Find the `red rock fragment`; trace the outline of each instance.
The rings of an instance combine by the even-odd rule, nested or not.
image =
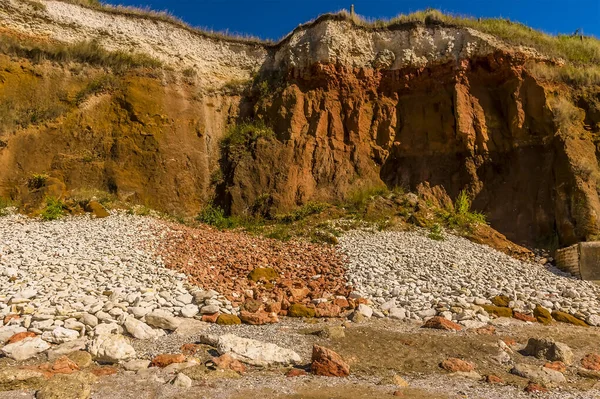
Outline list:
[[[212,314],[206,314],[202,315],[202,321],[205,322],[212,323],[216,323],[217,320],[220,314],[221,313],[216,313]]]
[[[212,359],[216,366],[221,369],[228,369],[232,370],[241,374],[245,372],[247,368],[243,364],[226,353],[218,357]]]
[[[350,366],[344,361],[340,355],[329,349],[318,345],[313,345],[311,370],[315,375],[339,377],[347,377],[350,373]]]
[[[514,318],[525,322],[537,322],[537,319],[534,317],[533,316],[517,312],[514,312],[513,315]]]
[[[426,328],[439,329],[449,331],[458,331],[462,330],[462,326],[447,319],[443,317],[438,316],[434,316],[425,322],[422,328]]]
[[[475,367],[472,363],[456,358],[450,358],[443,361],[440,365],[441,368],[450,372],[469,372],[473,371]]]
[[[258,325],[271,324],[278,323],[279,320],[276,314],[272,313],[269,313],[262,311],[255,313],[251,313],[246,311],[242,311],[239,316],[243,323],[253,325]]]
[[[10,315],[5,316],[3,320],[4,325],[7,325],[10,321],[14,320],[18,320],[20,319],[20,315],[16,314],[8,314]]]
[[[596,353],[590,353],[585,356],[581,361],[582,366],[586,369],[594,371],[600,371],[600,355]]]
[[[56,360],[52,365],[50,371],[56,374],[71,374],[79,370],[79,368],[76,363],[71,360],[66,356],[62,356]]]
[[[168,366],[174,363],[182,363],[186,360],[185,355],[181,354],[162,354],[155,357],[151,362],[150,367],[156,367],[163,368]]]
[[[184,356],[192,356],[196,354],[196,353],[202,349],[201,345],[190,343],[189,344],[185,344],[181,346],[180,350]]]
[[[9,339],[6,343],[6,344],[10,344],[18,342],[23,340],[27,338],[35,338],[37,335],[35,333],[27,331],[28,332],[24,332],[18,333],[9,338]]]
[[[552,362],[548,362],[544,364],[544,367],[550,369],[564,373],[566,370],[566,366],[563,362],[559,361],[556,361]]]
[[[540,385],[532,382],[529,382],[527,386],[525,387],[524,391],[530,393],[543,393],[548,392],[548,389],[547,389]]]
[[[306,376],[307,374],[306,370],[298,369],[295,368],[290,370],[285,374],[287,378],[288,377],[295,377]]]

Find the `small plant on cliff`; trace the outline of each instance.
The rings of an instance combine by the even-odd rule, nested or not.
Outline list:
[[[442,227],[437,223],[436,223],[431,226],[429,235],[427,236],[431,239],[435,240],[440,241],[444,240],[443,232],[442,231]]]
[[[46,174],[34,174],[27,180],[27,185],[30,190],[36,190],[41,188],[45,185],[47,180],[50,177]]]
[[[48,221],[55,220],[61,218],[64,214],[65,206],[63,202],[58,199],[49,196],[46,200],[46,207],[42,211],[41,215],[40,215],[42,219]]]
[[[230,160],[234,161],[245,154],[252,151],[256,143],[260,139],[269,139],[275,136],[274,131],[263,122],[264,121],[250,121],[237,124],[231,127],[221,143],[221,148]]]
[[[448,225],[453,228],[462,229],[468,229],[471,225],[482,224],[486,223],[485,215],[471,210],[471,202],[466,191],[462,190],[456,198],[454,205],[454,209],[441,215],[445,218]]]
[[[200,212],[196,218],[196,220],[202,223],[221,229],[231,228],[234,227],[234,223],[232,219],[225,216],[224,211],[220,207],[209,204],[204,207]]]

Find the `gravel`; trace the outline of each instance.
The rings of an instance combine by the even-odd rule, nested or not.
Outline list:
[[[357,294],[371,299],[381,309],[401,316],[403,309],[409,319],[423,319],[436,313],[451,312],[453,319],[464,320],[477,318],[485,322],[485,314],[478,305],[489,304],[492,297],[502,294],[511,298],[510,307],[528,313],[538,304],[552,310],[561,310],[585,319],[600,312],[599,302],[600,286],[573,278],[550,265],[545,266],[522,262],[486,246],[473,243],[463,238],[447,234],[442,242],[428,238],[423,231],[399,232],[395,231],[379,232],[353,231],[344,235],[340,240],[339,248],[348,256],[347,276]]]
[[[145,315],[152,311],[160,309],[171,315],[180,316],[182,312],[191,317],[195,313],[185,306],[190,304],[198,290],[188,285],[186,275],[166,268],[155,250],[160,240],[155,233],[161,228],[159,220],[117,212],[105,219],[93,219],[88,216],[70,217],[58,221],[46,222],[17,215],[12,215],[0,218],[0,318],[17,313],[22,317],[11,321],[39,334],[45,331],[51,331],[63,325],[82,334],[90,331],[98,322],[122,324],[127,317],[133,316],[143,320]],[[218,293],[210,293],[205,297],[219,299]],[[228,303],[216,301],[225,308]]]

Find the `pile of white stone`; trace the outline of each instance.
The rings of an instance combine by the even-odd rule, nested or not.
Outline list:
[[[49,223],[16,215],[0,217],[0,346],[15,332],[29,331],[41,335],[42,341],[59,344],[85,336],[100,336],[104,329],[119,333],[127,333],[135,338],[146,339],[161,336],[167,331],[176,329],[181,318],[201,318],[202,314],[223,313],[238,313],[228,300],[214,291],[204,291],[187,284],[185,275],[167,269],[159,258],[153,255],[153,249],[159,242],[160,222],[154,219],[117,212],[105,219],[93,219],[88,216],[70,217]]]
[[[473,325],[472,321],[484,323],[490,319],[480,305],[491,304],[490,299],[498,295],[507,295],[511,300],[509,307],[524,313],[530,313],[538,304],[550,310],[559,310],[575,315],[593,325],[600,325],[600,286],[573,278],[548,265],[532,264],[519,261],[489,247],[473,243],[463,238],[448,234],[443,241],[431,240],[424,231],[401,232],[383,232],[351,231],[340,239],[340,249],[348,255],[347,276],[354,287],[354,295],[370,298],[376,306],[375,315],[388,314],[392,318],[421,320],[436,315]]]

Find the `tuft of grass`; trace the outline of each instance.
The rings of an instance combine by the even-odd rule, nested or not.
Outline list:
[[[30,190],[35,190],[40,189],[45,186],[47,179],[50,177],[46,174],[34,174],[27,180],[27,185]]]
[[[0,216],[6,216],[4,215],[8,214],[8,209],[14,206],[15,204],[9,199],[2,197],[0,197]]]
[[[302,220],[310,216],[322,213],[326,209],[331,205],[319,202],[308,202],[308,203],[290,213],[280,216],[276,219],[280,222],[288,224],[298,221]]]
[[[537,79],[542,81],[557,82],[561,82],[569,85],[581,87],[595,86],[600,85],[600,66],[596,65],[590,65],[582,66],[567,64],[560,66],[543,63],[534,63],[527,65],[527,70]]]
[[[445,221],[448,226],[454,229],[461,230],[469,230],[474,225],[487,223],[485,217],[482,213],[476,212],[471,210],[471,202],[466,191],[462,190],[456,198],[454,205],[454,209],[450,210],[440,210],[439,214]]]
[[[46,200],[46,205],[41,214],[41,218],[46,221],[56,220],[64,216],[65,212],[65,206],[63,202],[58,199],[49,196]]]
[[[120,87],[120,82],[116,76],[112,75],[103,75],[93,80],[84,88],[76,94],[75,98],[75,102],[78,106],[91,96],[97,94],[107,91],[114,90]]]
[[[559,133],[565,135],[572,135],[575,126],[583,119],[584,115],[583,116],[584,111],[577,107],[568,99],[561,96],[553,97],[549,102],[553,113],[553,118]]]
[[[365,209],[367,204],[374,198],[379,196],[383,196],[389,194],[390,192],[388,188],[384,186],[376,186],[374,187],[370,187],[359,189],[354,190],[350,192],[347,199],[345,204],[348,209],[353,212],[361,212]]]
[[[139,53],[130,53],[123,51],[110,51],[105,49],[95,40],[81,42],[70,44],[54,41],[49,42],[23,36],[16,37],[5,33],[0,33],[0,53],[28,59],[35,63],[39,63],[46,60],[64,64],[66,63],[75,62],[110,68],[118,72],[134,68],[158,68],[163,66],[162,62],[145,54]]]

